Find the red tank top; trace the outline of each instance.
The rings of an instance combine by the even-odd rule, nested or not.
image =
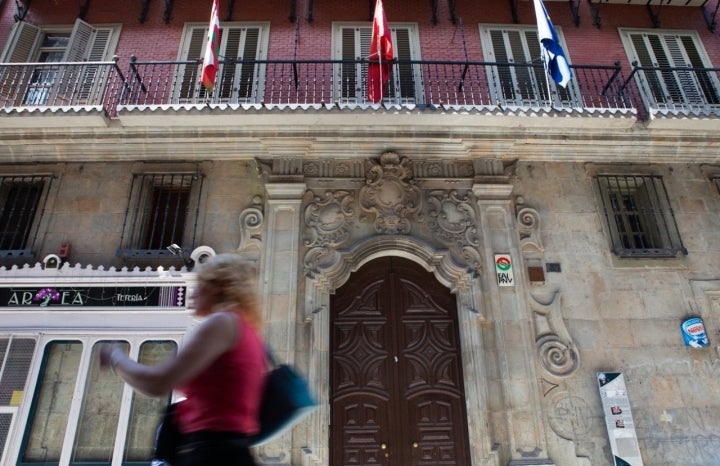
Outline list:
[[[205,370],[179,389],[188,397],[180,406],[178,414],[178,421],[181,432],[186,433],[201,431],[225,431],[249,434],[255,434],[259,429],[258,416],[267,364],[264,343],[254,328],[239,316],[236,320],[238,326],[237,333],[239,337],[233,348],[222,354]]]

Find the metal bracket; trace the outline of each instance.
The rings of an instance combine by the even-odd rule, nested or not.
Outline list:
[[[594,6],[592,0],[588,0],[588,2],[593,19],[593,23],[596,27],[600,28],[601,24],[600,11],[601,0],[598,0],[597,5],[598,6]]]
[[[89,6],[90,0],[85,0],[84,4],[80,6],[80,9],[77,17],[84,20],[86,16]]]
[[[512,19],[515,24],[519,23],[519,20],[517,8],[517,0],[509,0],[511,11]]]
[[[308,0],[308,6],[306,22],[311,23],[313,20],[313,8],[314,4],[313,0]]]
[[[653,27],[654,28],[659,28],[660,26],[659,15],[660,9],[662,6],[662,0],[660,0],[656,12],[652,10],[651,1],[653,0],[648,0],[646,7],[648,11]]]
[[[448,2],[450,13],[450,18],[453,25],[457,24],[457,20],[458,20],[456,13],[456,5],[455,0],[448,0]]]
[[[15,0],[16,5],[18,13],[14,17],[16,22],[24,20],[26,15],[29,10],[31,0],[26,0],[21,4],[20,0]]]
[[[432,16],[432,22],[434,25],[438,24],[438,6],[439,0],[432,0],[431,2]]]
[[[288,20],[292,23],[297,21],[297,0],[291,0],[291,9],[290,13],[288,17]]]
[[[147,16],[149,9],[150,4],[150,0],[142,0],[141,3],[141,11],[139,19],[140,24],[144,23],[147,18]]]
[[[720,6],[720,1],[718,1],[715,8],[714,12],[712,13],[712,17],[708,14],[708,9],[704,6],[701,7],[704,17],[710,31],[715,32],[717,24],[715,19],[718,13]]]
[[[232,18],[234,9],[234,5],[235,1],[233,0],[228,0],[228,11],[227,16],[225,21],[232,21]]]
[[[573,17],[576,27],[579,27],[580,23],[579,9],[580,7],[580,0],[569,0],[569,4],[571,13]]]
[[[163,16],[163,20],[167,25],[170,21],[172,12],[173,4],[173,0],[165,0],[165,10]]]

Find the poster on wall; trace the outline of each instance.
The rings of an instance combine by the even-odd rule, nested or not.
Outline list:
[[[633,420],[623,374],[619,372],[600,372],[596,374],[605,417],[605,422],[609,438],[615,466],[643,466],[639,445]]]
[[[704,348],[709,346],[709,341],[703,321],[700,317],[691,317],[682,322],[681,326],[681,330],[684,342],[687,347],[696,348]]]

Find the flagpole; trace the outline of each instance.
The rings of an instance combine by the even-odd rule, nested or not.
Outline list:
[[[545,74],[545,78],[548,95],[549,104],[552,109],[553,107],[553,101],[551,93],[551,90],[549,82],[549,73],[547,67],[547,62],[545,59],[545,55],[547,52],[543,47],[541,53],[542,54],[541,59],[543,60],[545,71],[544,76]]]

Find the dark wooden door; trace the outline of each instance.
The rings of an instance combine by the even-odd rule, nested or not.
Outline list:
[[[406,259],[387,257],[372,261],[353,274],[331,299],[331,457],[333,466],[359,465],[428,466],[470,464],[468,445],[462,369],[460,354],[455,296],[420,266]]]

